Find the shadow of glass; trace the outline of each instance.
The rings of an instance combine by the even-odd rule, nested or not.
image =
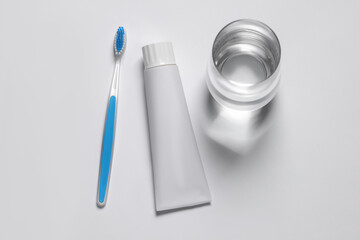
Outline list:
[[[206,103],[206,115],[205,134],[213,141],[224,148],[232,152],[232,154],[244,156],[249,154],[259,142],[272,125],[274,117],[274,110],[276,106],[277,99],[275,98],[263,107],[257,110],[239,110],[231,109],[218,103],[207,90]]]

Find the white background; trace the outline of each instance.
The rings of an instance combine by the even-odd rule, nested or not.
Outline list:
[[[360,78],[360,1],[226,1],[108,1],[0,1],[0,239],[247,239],[317,239],[360,239]],[[206,66],[210,56],[212,43],[218,31],[229,22],[242,18],[251,18],[263,21],[277,33],[282,45],[282,77],[279,95],[276,123],[251,154],[240,157],[214,147],[203,132],[202,123],[206,101]],[[160,215],[155,214],[143,81],[141,47],[146,44],[167,40],[173,42],[176,58],[180,71],[191,117],[213,198],[212,205]],[[128,45],[123,63],[119,97],[116,137],[108,202],[104,209],[96,208],[96,195],[101,146],[106,107],[114,65],[112,42],[118,25],[124,25],[128,33]]]

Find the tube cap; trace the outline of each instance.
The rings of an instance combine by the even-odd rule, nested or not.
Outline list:
[[[144,46],[142,49],[143,54],[143,58],[145,69],[147,69],[164,65],[175,65],[175,59],[172,44],[171,42],[160,42],[162,43],[157,43]]]

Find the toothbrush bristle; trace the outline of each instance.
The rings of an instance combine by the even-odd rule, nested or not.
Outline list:
[[[119,27],[116,33],[114,41],[114,47],[115,55],[121,55],[123,53],[126,46],[126,35],[125,31],[123,27]]]

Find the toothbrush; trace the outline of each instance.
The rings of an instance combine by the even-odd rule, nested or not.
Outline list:
[[[119,77],[121,60],[126,48],[126,35],[125,31],[123,27],[119,27],[115,35],[114,41],[114,45],[115,65],[111,88],[108,105],[106,120],[103,139],[101,161],[99,177],[98,185],[97,202],[98,207],[104,207],[106,203],[109,185],[110,175],[112,162],[112,158],[114,138],[115,128],[116,112],[117,92],[118,94]]]

